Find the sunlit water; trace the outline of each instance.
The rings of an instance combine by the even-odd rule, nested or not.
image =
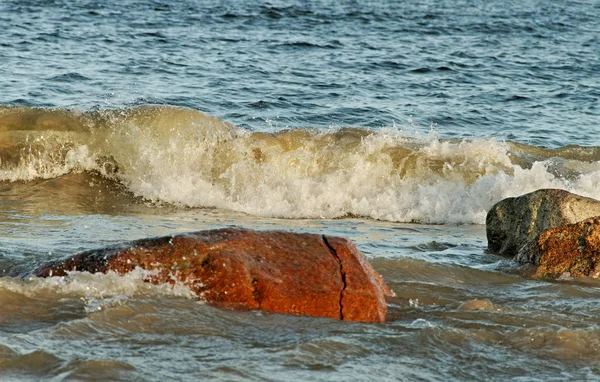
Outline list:
[[[505,2],[477,4],[455,0],[409,3],[335,1],[298,3],[241,1],[119,2],[57,1],[0,1],[0,379],[5,380],[414,380],[600,380],[600,282],[586,279],[535,280],[509,260],[486,252],[485,213],[498,200],[544,187],[561,188],[600,199],[600,82],[599,5],[595,2]],[[368,324],[215,308],[198,301],[183,286],[148,285],[140,271],[124,276],[74,273],[64,278],[36,279],[25,275],[37,266],[78,252],[138,238],[230,226],[321,233],[348,237],[360,247],[397,295],[389,301],[388,323]]]

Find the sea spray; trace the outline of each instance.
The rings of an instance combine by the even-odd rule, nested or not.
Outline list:
[[[117,298],[127,298],[135,296],[174,296],[192,298],[197,298],[189,289],[180,283],[155,285],[145,281],[148,277],[152,276],[152,272],[137,268],[123,275],[119,275],[114,272],[92,274],[78,271],[68,272],[67,276],[59,277],[39,278],[32,276],[24,278],[16,278],[4,277],[0,279],[0,293],[12,292],[30,298],[78,297],[88,300],[97,300]]]
[[[123,185],[127,191],[146,200],[188,207],[214,207],[234,210],[258,216],[289,218],[331,218],[358,216],[390,221],[436,223],[483,223],[488,209],[498,200],[543,188],[560,188],[591,197],[600,198],[600,152],[599,148],[571,146],[557,149],[548,149],[492,139],[458,140],[452,141],[439,139],[434,133],[424,136],[409,134],[399,128],[387,128],[377,131],[359,128],[319,129],[292,129],[269,133],[248,131],[192,109],[166,106],[145,106],[136,108],[87,112],[7,107],[0,109],[0,181],[27,181],[59,177],[70,172],[93,172]]]

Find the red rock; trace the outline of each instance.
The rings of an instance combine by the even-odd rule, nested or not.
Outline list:
[[[155,284],[181,282],[201,298],[213,305],[232,308],[260,309],[273,312],[326,317],[351,321],[384,322],[387,308],[384,296],[393,294],[379,275],[375,272],[362,253],[348,239],[312,234],[301,234],[275,231],[265,232],[240,229],[218,229],[181,235],[139,240],[122,246],[84,252],[62,261],[44,265],[33,273],[39,277],[62,276],[73,270],[95,273],[113,271],[119,274],[127,273],[137,267],[155,272],[146,280]]]
[[[573,277],[591,277],[596,278],[600,277],[600,217],[594,217],[577,223],[561,226],[543,231],[532,244],[522,249],[515,259],[522,263],[529,263],[537,265],[534,276],[544,278],[555,278],[565,275]]]

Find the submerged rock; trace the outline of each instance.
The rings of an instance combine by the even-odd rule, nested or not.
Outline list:
[[[545,278],[555,278],[568,276],[573,277],[591,277],[596,278],[600,277],[600,217],[594,217],[580,222],[550,229],[543,232],[530,244],[522,248],[515,259],[522,263],[530,263],[538,266],[534,276]]]
[[[459,306],[459,310],[464,311],[471,311],[475,310],[492,311],[497,309],[490,300],[486,299],[474,299],[465,302]]]
[[[127,273],[138,267],[150,271],[147,281],[157,284],[181,282],[204,300],[213,305],[232,308],[258,309],[274,312],[326,317],[351,321],[384,322],[387,308],[384,296],[393,295],[379,274],[375,272],[363,254],[347,239],[322,235],[281,232],[265,232],[242,229],[218,229],[181,235],[139,240],[120,246],[84,252],[64,260],[44,265],[33,272],[37,277],[64,276],[69,271],[86,271],[92,273],[113,271],[119,274]]]
[[[535,240],[544,231],[548,229],[578,222],[588,218],[600,215],[600,201],[570,193],[566,191],[557,189],[542,189],[518,197],[505,199],[495,204],[486,216],[486,229],[488,244],[488,249],[492,252],[512,256],[517,254],[522,248]]]

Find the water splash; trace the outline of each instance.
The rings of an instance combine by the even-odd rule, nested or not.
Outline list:
[[[40,178],[55,178],[71,172],[93,172],[120,183],[131,193],[146,200],[188,207],[214,207],[234,210],[257,216],[289,218],[331,218],[359,216],[388,221],[438,223],[484,223],[486,211],[498,200],[543,188],[560,188],[600,199],[600,148],[571,146],[558,149],[550,149],[494,140],[442,141],[433,132],[426,136],[408,133],[396,127],[375,131],[357,128],[345,128],[329,130],[296,129],[273,132],[250,132],[191,109],[163,106],[145,106],[130,109],[95,111],[85,113],[42,109],[5,107],[0,109],[0,181],[28,181]]]

